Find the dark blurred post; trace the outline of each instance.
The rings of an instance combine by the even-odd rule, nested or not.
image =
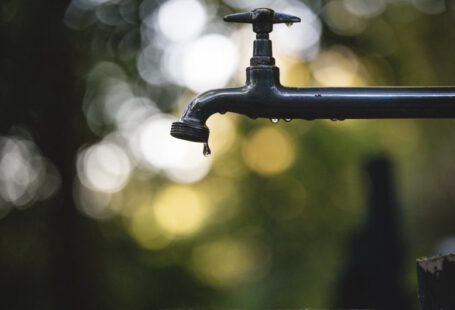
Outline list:
[[[420,305],[422,310],[451,310],[455,309],[455,254],[450,254],[450,255],[427,258],[422,258],[417,260],[418,288]]]
[[[37,144],[42,151],[44,156],[51,160],[58,170],[61,177],[61,190],[46,206],[49,210],[49,218],[46,222],[50,237],[45,242],[49,249],[49,277],[41,280],[41,285],[49,286],[50,296],[49,304],[53,304],[56,309],[100,309],[97,299],[96,281],[97,277],[95,258],[94,236],[90,234],[90,222],[79,215],[75,207],[73,196],[73,184],[75,176],[75,161],[78,149],[82,143],[80,137],[84,122],[81,116],[82,93],[77,87],[77,80],[73,74],[74,64],[73,50],[69,47],[68,31],[63,24],[63,17],[69,1],[57,0],[19,2],[15,17],[7,24],[0,25],[1,55],[1,80],[5,91],[2,96],[0,119],[1,133],[7,133],[10,127],[17,124],[30,128]],[[3,296],[8,299],[23,299],[19,287],[16,296]],[[23,300],[30,308],[35,308],[33,300]]]
[[[380,156],[368,160],[364,168],[367,176],[368,190],[368,207],[365,225],[361,231],[354,236],[347,255],[348,261],[336,293],[337,298],[336,303],[336,308],[391,310],[404,310],[409,309],[401,284],[403,249],[399,228],[399,223],[397,213],[397,201],[391,163],[387,157]]]

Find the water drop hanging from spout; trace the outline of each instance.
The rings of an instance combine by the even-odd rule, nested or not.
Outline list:
[[[208,144],[209,143],[204,143],[203,150],[203,155],[207,157],[211,155],[211,150]]]
[[[274,118],[270,119],[272,123],[276,124],[277,122],[278,124],[279,120],[278,118]]]
[[[286,23],[287,28],[288,27],[291,27],[293,24],[293,22],[290,22]]]

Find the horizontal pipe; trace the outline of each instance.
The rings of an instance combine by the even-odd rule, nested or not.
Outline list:
[[[455,118],[455,87],[430,88],[417,88],[385,87],[375,88],[371,87],[363,88],[293,88],[279,87],[268,103],[268,113],[263,117],[286,118],[319,119],[366,119],[389,118]]]
[[[279,84],[252,83],[240,88],[212,90],[194,99],[188,106],[182,117],[182,121],[193,122],[203,125],[212,114],[230,112],[246,115],[251,118],[296,119],[312,120],[317,119],[355,119],[420,118],[455,118],[455,87],[367,87],[345,88],[296,88],[284,87]]]

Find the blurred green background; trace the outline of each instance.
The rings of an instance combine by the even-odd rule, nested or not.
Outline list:
[[[455,250],[455,120],[397,120],[295,121],[273,124],[268,120],[252,120],[232,114],[215,115],[208,121],[213,156],[204,158],[201,145],[171,138],[168,131],[192,97],[205,90],[243,84],[254,37],[249,25],[224,24],[222,15],[264,7],[301,17],[303,21],[288,28],[279,24],[271,35],[283,85],[294,86],[455,86],[455,2],[450,0],[286,0],[282,1],[124,0],[2,0],[0,10],[0,309],[245,309],[358,307],[385,309],[417,309],[415,258]],[[365,165],[379,155],[392,163],[396,201],[379,226],[369,216],[371,183]],[[361,293],[344,293],[352,282],[367,288],[377,274],[390,275],[383,265],[389,253],[382,253],[376,244],[392,244],[395,268],[387,280],[400,296],[385,308],[377,304],[355,304]],[[366,283],[342,277],[360,266],[355,259],[366,262]],[[367,231],[379,233],[390,228],[396,229],[395,234],[370,240]],[[372,286],[379,296],[384,292]]]

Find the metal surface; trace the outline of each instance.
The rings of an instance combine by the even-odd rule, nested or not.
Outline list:
[[[273,29],[273,24],[283,23],[290,24],[302,21],[298,17],[286,14],[274,12],[273,10],[266,8],[259,8],[249,12],[245,12],[228,15],[224,17],[224,21],[228,22],[245,23],[251,23],[253,26],[253,31],[258,34],[263,33],[270,33]]]
[[[410,118],[455,118],[455,87],[435,87],[421,88],[413,87],[317,88],[293,88],[282,86],[279,80],[279,70],[274,64],[271,46],[271,42],[268,38],[268,32],[272,31],[273,23],[290,23],[300,21],[295,17],[274,12],[268,9],[257,9],[249,13],[236,14],[225,17],[225,21],[245,22],[252,23],[257,36],[254,45],[254,51],[250,66],[246,71],[246,85],[242,87],[211,90],[195,98],[187,107],[182,116],[180,121],[173,124],[171,130],[171,135],[177,138],[204,143],[208,142],[209,130],[204,123],[212,114],[230,112],[246,115],[251,118],[290,119],[302,119],[306,120],[321,119],[341,120],[346,119]]]

